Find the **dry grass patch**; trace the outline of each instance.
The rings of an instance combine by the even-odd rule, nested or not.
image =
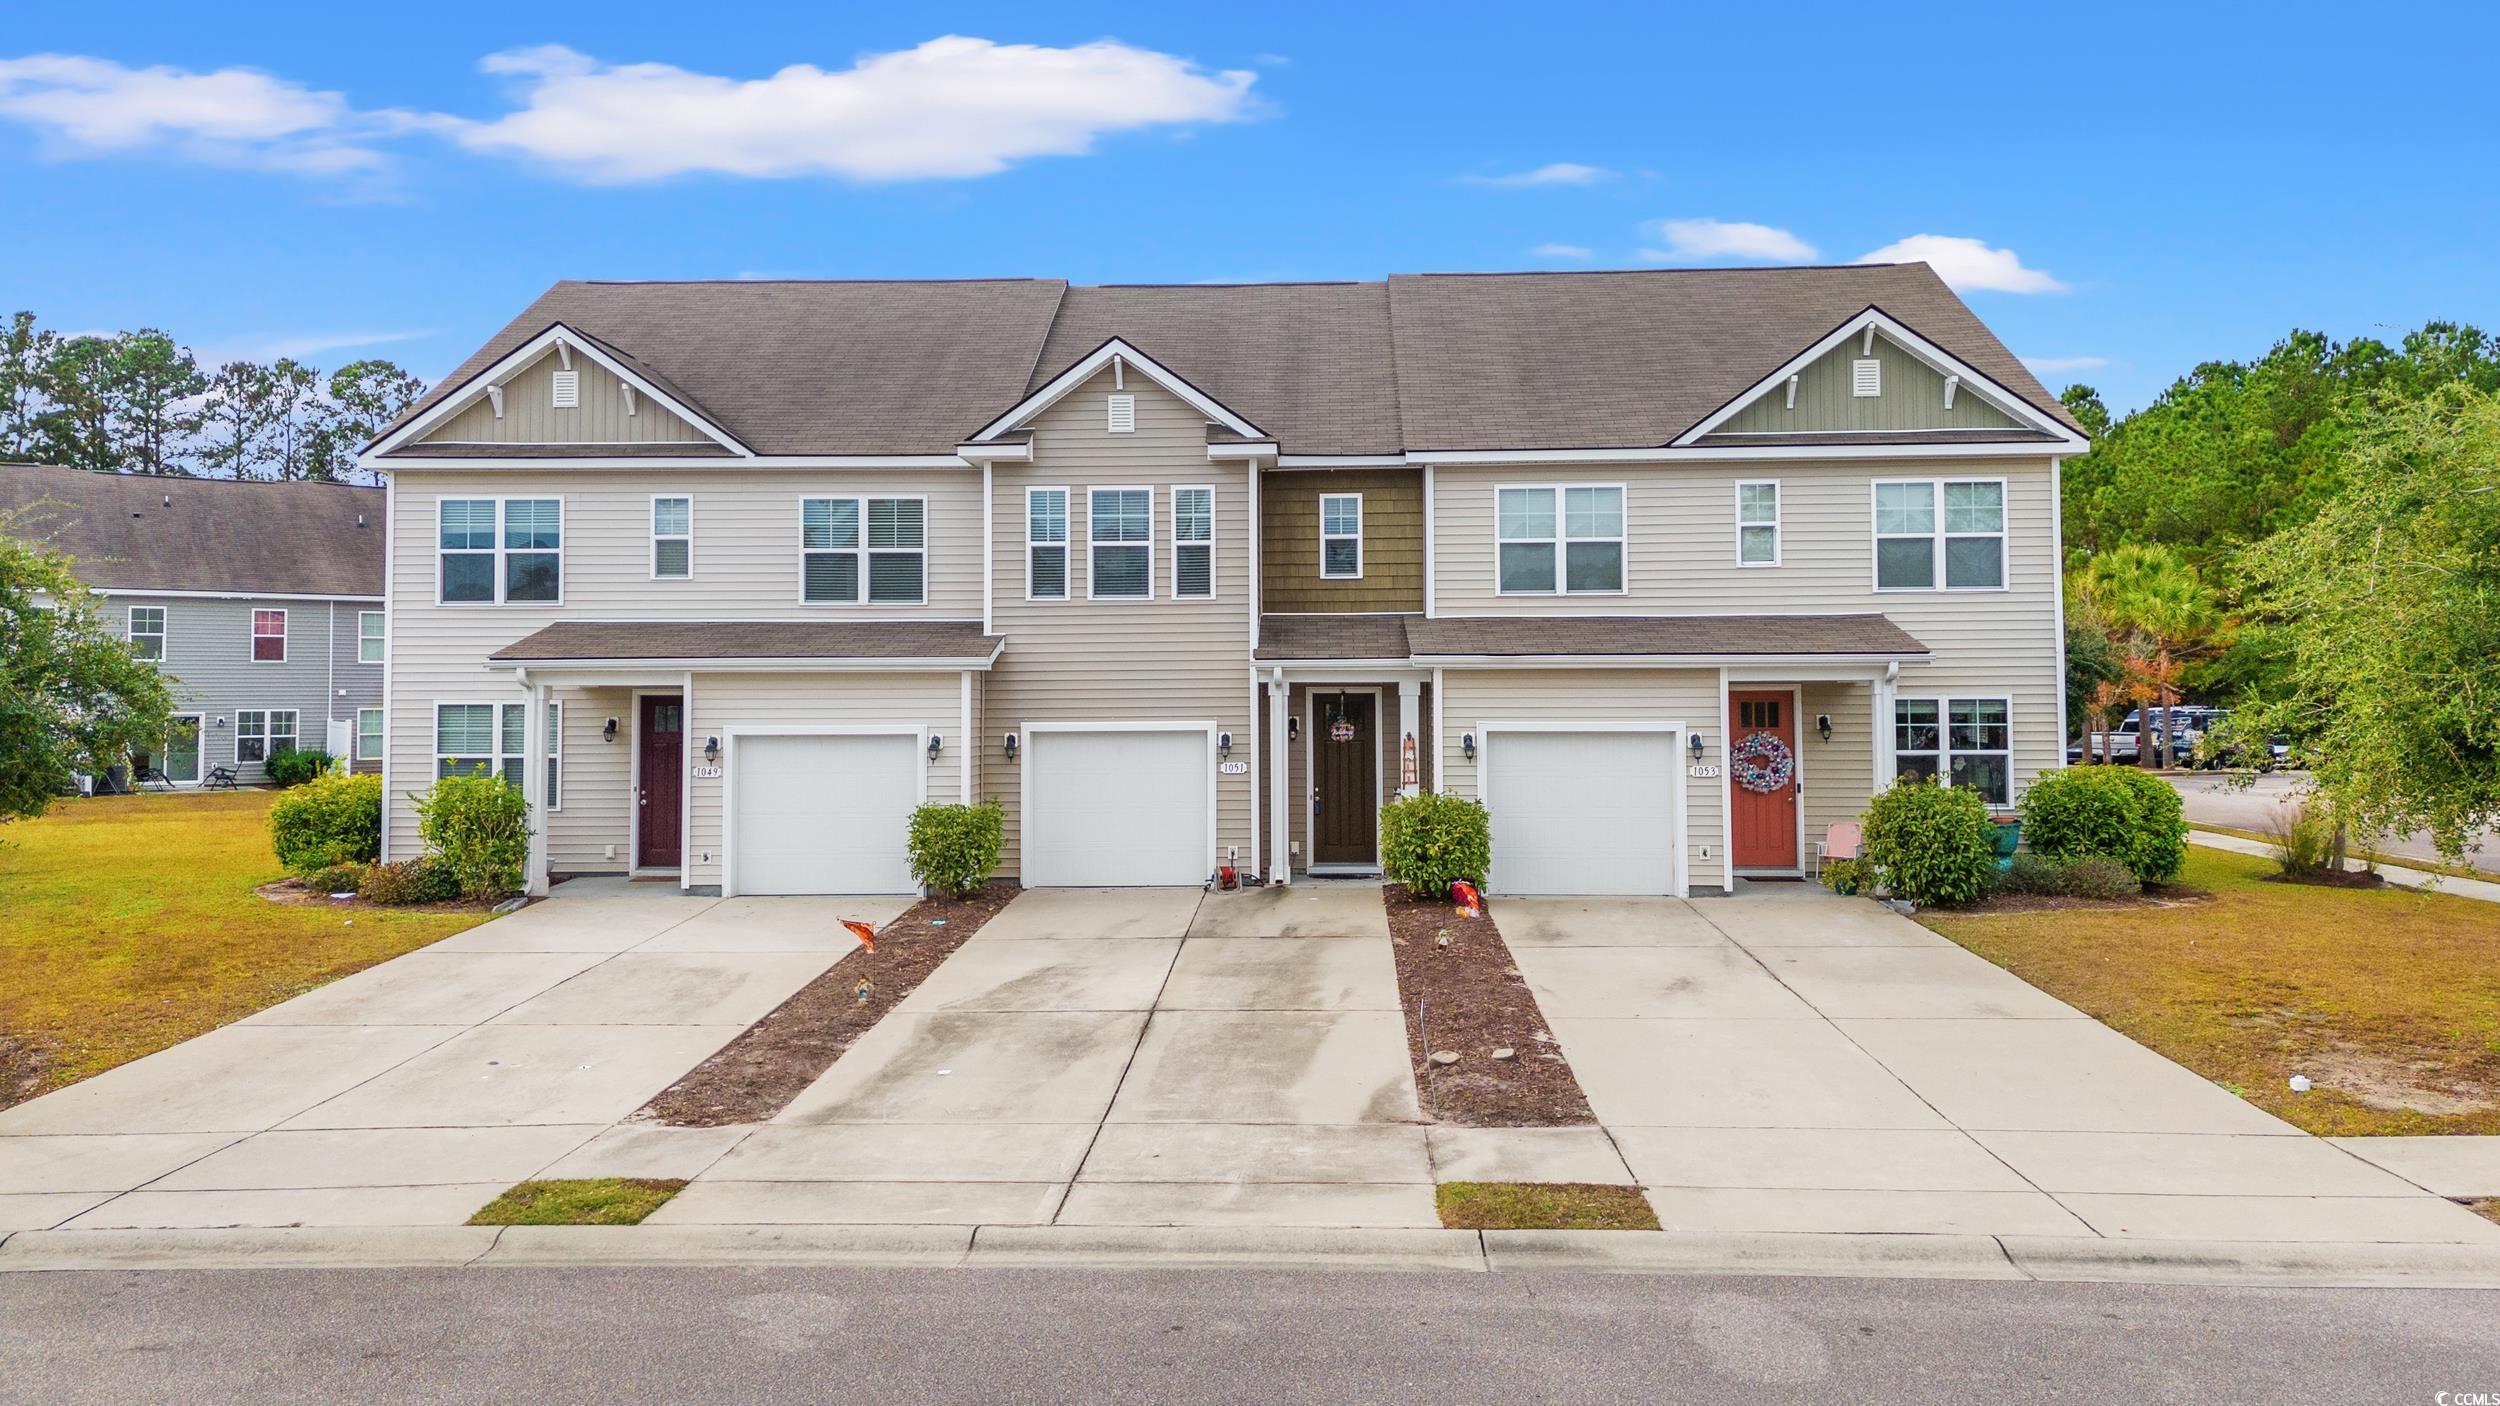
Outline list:
[[[1638,1188],[1619,1185],[1570,1183],[1451,1182],[1438,1185],[1435,1198],[1444,1228],[1472,1229],[1659,1230],[1656,1215]]]
[[[515,1185],[472,1216],[467,1224],[475,1226],[617,1226],[638,1224],[689,1184],[683,1179],[598,1178],[594,1179],[528,1181]]]
[[[2192,846],[2182,882],[2210,892],[2212,900],[2188,905],[2000,914],[1920,913],[1920,922],[2300,1128],[2321,1135],[2500,1134],[2500,904],[2396,888],[2357,890],[2274,883],[2270,861]],[[2287,1087],[2295,1073],[2315,1082],[2305,1095]]]
[[[362,910],[344,914],[318,906],[271,904],[252,890],[284,876],[267,834],[266,813],[276,792],[245,791],[64,799],[39,819],[0,826],[0,1053],[0,1108],[159,1050],[484,921],[486,914]]]

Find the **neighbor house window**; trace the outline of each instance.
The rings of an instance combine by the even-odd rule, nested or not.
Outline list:
[[[685,579],[691,576],[691,498],[682,496],[652,498],[651,555],[651,573],[654,579]]]
[[[1028,599],[1063,599],[1067,598],[1068,491],[1063,488],[1028,488]]]
[[[1896,776],[1941,778],[1977,793],[1985,803],[1999,808],[2010,804],[2010,699],[1982,698],[1899,698],[1895,705]]]
[[[1320,499],[1320,575],[1327,579],[1359,579],[1362,574],[1362,498],[1360,494],[1323,494]]]
[[[1624,589],[1624,488],[1616,485],[1510,488],[1497,490],[1498,589],[1501,594],[1617,593]]]
[[[385,662],[385,614],[380,611],[360,611],[359,617],[358,660],[359,664],[381,664]]]
[[[1737,504],[1739,564],[1743,566],[1777,565],[1780,557],[1779,521],[1779,486],[1775,481],[1737,484]]]
[[[2006,585],[2006,546],[2004,484],[2000,481],[1943,481],[1881,482],[1875,484],[1876,587],[1881,590],[1944,589],[2000,589]]]
[[[256,609],[252,611],[251,658],[254,662],[284,662],[287,656],[287,611],[283,609]]]
[[[298,714],[296,710],[238,710],[235,716],[236,742],[236,759],[238,763],[266,763],[270,758],[296,751]]]
[[[1147,488],[1097,489],[1089,492],[1090,595],[1095,598],[1150,598],[1152,593],[1152,490]]]
[[[134,657],[145,660],[160,661],[165,657],[166,613],[164,607],[132,606],[130,610],[128,635]]]
[[[803,598],[808,603],[858,604],[863,598],[870,604],[921,604],[925,599],[925,501],[919,498],[805,499],[802,506]]]
[[[557,602],[561,600],[562,506],[558,499],[448,499],[438,502],[438,600],[444,603]]]
[[[383,710],[379,708],[364,708],[357,711],[357,731],[355,747],[355,760],[359,762],[379,762],[383,755]]]
[[[1172,491],[1174,597],[1180,599],[1209,599],[1215,594],[1212,572],[1213,536],[1213,487],[1176,487]]]

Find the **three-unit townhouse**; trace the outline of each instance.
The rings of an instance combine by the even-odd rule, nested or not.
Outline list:
[[[1252,880],[1377,872],[1379,804],[1424,787],[1480,796],[1494,816],[1496,891],[1692,893],[1811,868],[1815,839],[1898,775],[1934,773],[2004,809],[2060,754],[2062,691],[2056,465],[2085,442],[2063,410],[1926,266],[1394,277],[1382,283],[1093,288],[1048,281],[557,284],[365,453],[391,483],[388,853],[416,849],[410,793],[453,771],[517,776],[540,816],[531,877],[624,871],[730,893],[907,892],[904,823],[921,802],[995,799],[1008,815],[1002,873],[1031,886],[1199,885],[1228,865]]]

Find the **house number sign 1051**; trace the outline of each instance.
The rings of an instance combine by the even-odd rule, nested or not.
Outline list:
[[[1247,774],[1249,770],[1248,761],[1228,760],[1219,763],[1219,773],[1226,775],[1240,775]]]

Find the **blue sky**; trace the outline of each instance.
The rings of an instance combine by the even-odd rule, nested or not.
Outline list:
[[[15,6],[0,39],[0,302],[67,331],[162,325],[209,355],[389,356],[436,378],[556,278],[1054,275],[1092,283],[1376,278],[1388,272],[1856,260],[1922,236],[1982,316],[2055,387],[2077,378],[2134,407],[2202,358],[2255,356],[2292,326],[2387,337],[2433,316],[2500,325],[2500,202],[2483,63],[2500,34],[2489,7],[2271,8],[2260,21],[2208,7],[1500,6],[977,7],[610,4],[591,6]]]

